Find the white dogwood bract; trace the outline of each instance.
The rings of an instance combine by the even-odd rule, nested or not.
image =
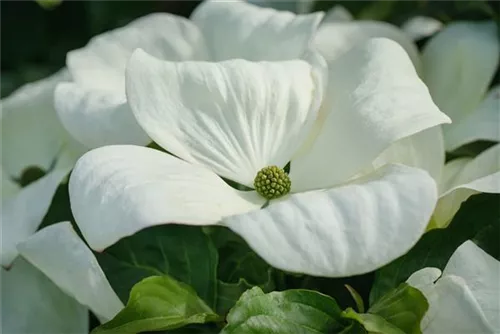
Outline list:
[[[300,14],[310,13],[314,6],[314,0],[296,0],[292,1],[274,0],[248,0],[248,2],[262,7],[268,7],[283,11],[288,11]]]
[[[88,312],[89,308],[103,323],[109,321],[123,308],[123,304],[111,287],[91,250],[87,247],[68,222],[62,222],[43,228],[17,245],[20,255],[13,263],[9,271],[2,269],[2,294],[1,323],[2,333],[88,333],[89,329]]]
[[[436,268],[424,268],[411,275],[407,283],[420,290],[425,296],[429,303],[429,308],[421,323],[421,329],[424,334],[459,333],[497,333],[500,329],[500,306],[499,302],[500,262],[485,252],[471,241],[466,241],[457,249],[449,260],[443,272]]]
[[[449,127],[445,133],[448,147],[448,149],[453,150],[469,143],[480,140],[485,140],[489,141],[500,142],[500,86],[496,86],[491,88],[486,97],[481,103],[475,111],[470,113],[463,118],[457,121],[453,127]]]
[[[199,5],[191,16],[190,20],[174,15],[163,13],[151,14],[122,27],[95,37],[84,47],[70,52],[67,57],[67,65],[74,82],[59,85],[56,92],[56,104],[59,115],[66,129],[79,141],[87,147],[92,148],[113,144],[129,144],[146,145],[151,141],[136,121],[130,110],[125,92],[125,67],[133,51],[139,47],[157,58],[173,61],[204,60],[218,61],[235,58],[254,60],[282,60],[300,58],[306,51],[322,17],[322,13],[296,15],[292,13],[260,8],[242,1],[223,2],[210,0]]]
[[[406,22],[402,24],[401,29],[410,37],[415,41],[431,36],[443,28],[443,23],[436,19],[431,17],[425,16],[416,16],[407,20]]]
[[[495,149],[486,154],[489,158],[473,163],[467,159],[461,159],[456,164],[452,161],[445,167],[445,150],[452,150],[477,140],[500,141],[500,95],[497,86],[484,96],[498,65],[499,51],[500,45],[494,23],[490,22],[475,23],[469,22],[457,22],[446,26],[427,42],[422,55],[414,65],[421,66],[421,75],[438,107],[452,119],[452,124],[445,125],[442,135],[440,129],[425,131],[395,143],[383,153],[371,164],[371,168],[379,167],[387,163],[401,163],[425,169],[431,174],[439,185],[440,199],[433,218],[432,227],[445,227],[451,220],[463,201],[472,195],[481,192],[500,193],[500,157]],[[375,36],[389,38],[401,44],[411,56],[415,49],[410,38],[393,26],[388,30],[386,22],[361,21],[341,22],[331,20],[321,25],[315,41],[316,46],[328,62],[335,62],[338,57]],[[453,177],[459,163],[462,168],[466,160],[470,163],[463,175],[468,177]],[[412,23],[428,30],[430,23],[426,20]],[[373,25],[378,28],[365,31],[366,25]]]
[[[389,166],[352,180],[377,155],[398,140],[448,121],[447,117],[437,109],[403,49],[387,39],[371,41],[353,50],[328,69],[315,61],[295,60],[272,62],[252,62],[240,59],[217,62],[166,62],[139,50],[133,54],[127,66],[126,81],[128,102],[138,122],[147,134],[174,156],[153,149],[130,146],[110,146],[93,150],[80,159],[72,174],[69,186],[73,213],[82,233],[92,248],[102,250],[124,237],[149,226],[172,223],[199,225],[223,224],[240,234],[260,256],[278,268],[322,276],[347,276],[371,271],[402,255],[415,244],[424,231],[437,200],[436,184],[425,171],[405,166]],[[285,166],[291,160],[292,195],[273,201],[266,208],[260,209],[266,200],[254,191],[241,191],[231,188],[220,176],[250,187],[258,171],[270,165]],[[279,244],[279,257],[272,245]],[[355,92],[343,98],[345,91]]]
[[[476,23],[472,22],[457,22],[450,24],[425,44],[422,54],[423,70],[423,78],[429,88],[433,99],[443,112],[447,114],[457,126],[472,113],[481,112],[478,110],[498,66],[500,55],[500,43],[495,22]],[[448,131],[454,128],[455,124],[443,127],[446,149],[451,150],[457,147],[448,142]],[[496,114],[500,113],[500,109],[498,103],[499,99],[497,94]],[[485,122],[489,121],[487,113],[482,112],[480,116],[486,117]],[[474,131],[480,136],[482,128],[478,128]],[[473,126],[478,124],[469,124]]]
[[[47,277],[23,258],[18,257],[14,262],[10,270],[1,269],[1,294],[2,306],[0,310],[1,321],[0,326],[1,333],[44,333],[65,334],[69,333],[84,334],[89,332],[88,309],[62,291]]]
[[[1,253],[1,265],[7,268],[17,255],[16,244],[22,241],[36,231],[48,209],[58,186],[71,169],[79,156],[83,151],[71,138],[62,126],[57,117],[53,102],[54,89],[57,84],[68,79],[67,72],[63,70],[50,77],[36,82],[25,85],[1,101],[1,111],[0,124],[2,140],[1,145],[2,198],[1,217],[2,240]],[[19,180],[25,170],[32,167],[37,167],[46,172],[44,176],[24,187],[20,187]]]
[[[123,304],[111,287],[106,277],[92,252],[80,238],[74,230],[69,222],[62,222],[43,228],[18,246],[20,254],[49,278],[63,291],[80,303],[88,308],[103,322],[109,321],[123,308]],[[62,305],[55,305],[54,309],[61,310]],[[87,322],[87,313],[84,318]]]
[[[453,160],[445,165],[443,172],[444,178],[441,184],[440,191],[441,195],[434,214],[434,223],[439,227],[446,226],[451,220],[460,207],[461,203],[473,195],[479,193],[500,193],[500,143],[484,151],[475,158],[461,158]]]

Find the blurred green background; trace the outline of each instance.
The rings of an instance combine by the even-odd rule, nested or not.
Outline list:
[[[44,77],[63,67],[67,51],[84,46],[92,36],[126,24],[136,18],[152,12],[167,12],[187,17],[200,1],[68,1],[46,0],[39,3],[32,1],[14,1],[0,1],[1,11],[1,96],[4,97],[24,83]],[[358,19],[370,19],[383,20],[399,25],[411,17],[417,15],[427,15],[445,22],[464,19],[471,20],[493,19],[498,21],[500,16],[500,3],[496,1],[437,1],[419,0],[417,1],[317,1],[314,5],[314,10],[326,10],[339,4],[345,7]]]

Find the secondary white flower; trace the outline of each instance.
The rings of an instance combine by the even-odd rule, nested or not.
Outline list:
[[[88,308],[103,322],[110,320],[124,307],[107,280],[95,257],[85,244],[76,233],[69,222],[61,222],[42,229],[18,245],[19,251],[22,257],[18,257],[9,271],[2,270],[2,292],[1,325],[2,333],[88,333]]]
[[[125,66],[134,49],[141,48],[158,58],[172,61],[203,60],[217,61],[235,58],[241,58],[251,60],[283,60],[300,58],[309,45],[323,14],[296,15],[292,13],[259,8],[243,1],[204,1],[192,14],[190,20],[170,14],[152,14],[137,20],[124,27],[103,34],[93,38],[84,48],[70,52],[67,56],[67,66],[75,82],[61,84],[56,90],[56,104],[59,115],[66,129],[79,141],[87,147],[93,148],[111,144],[131,144],[144,145],[149,143],[150,139],[137,123],[128,106],[125,91]]]
[[[407,283],[422,291],[429,303],[429,309],[422,321],[421,327],[423,334],[461,333],[465,334],[474,333],[498,333],[500,329],[500,292],[499,288],[500,276],[500,262],[489,255],[471,241],[467,241],[456,250],[447,264],[443,272],[436,268],[425,268],[416,272],[408,279]]]
[[[328,61],[332,61],[357,45],[366,41],[375,36],[387,37],[401,44],[412,58],[416,67],[421,69],[421,73],[438,107],[452,119],[453,123],[444,127],[444,140],[440,129],[433,129],[403,140],[387,150],[372,165],[377,168],[386,163],[401,163],[426,169],[435,178],[440,190],[440,199],[430,227],[446,227],[464,201],[472,195],[481,192],[500,193],[500,148],[496,146],[484,152],[474,160],[465,158],[454,161],[444,166],[445,156],[445,148],[452,150],[470,142],[478,140],[500,141],[500,87],[493,88],[486,98],[481,102],[498,63],[500,45],[493,23],[476,23],[462,22],[450,24],[428,42],[421,57],[415,54],[416,47],[406,35],[395,27],[383,22],[363,21],[341,22],[331,20],[321,25],[315,42],[317,47]]]
[[[1,101],[0,130],[2,135],[0,168],[2,175],[2,185],[1,228],[2,232],[1,265],[8,268],[17,255],[16,244],[29,236],[37,230],[50,205],[53,196],[59,184],[69,172],[73,166],[81,150],[71,139],[59,122],[53,104],[53,95],[56,84],[67,79],[67,74],[64,70],[48,78],[23,86],[12,94]],[[37,167],[47,173],[41,178],[23,188],[20,183],[21,176],[29,167]]]
[[[102,250],[122,238],[149,226],[172,223],[199,225],[223,224],[241,235],[257,253],[274,266],[285,270],[327,276],[347,276],[371,271],[393,260],[411,248],[424,231],[437,199],[435,182],[423,170],[402,166],[390,166],[356,179],[351,179],[393,142],[449,120],[433,103],[424,84],[420,81],[406,53],[395,43],[385,39],[371,41],[352,50],[329,66],[327,74],[325,66],[316,66],[319,58],[311,57],[311,64],[302,60],[278,62],[251,62],[239,59],[220,62],[169,62],[160,60],[140,50],[133,54],[128,65],[126,79],[128,100],[138,122],[153,140],[177,157],[156,150],[135,146],[110,146],[90,151],[78,161],[70,180],[70,195],[74,216],[85,238],[93,249]],[[290,178],[292,194],[272,201],[268,207],[260,208],[268,201],[262,196],[266,179],[257,173],[270,165],[282,169],[291,160],[289,177],[280,171],[276,179],[282,178],[282,184],[268,177],[270,188],[285,193]],[[239,191],[230,187],[219,176],[223,177],[261,191]],[[327,92],[322,94],[327,75],[329,78]]]
[[[497,25],[493,22],[476,23],[470,22],[457,22],[448,25],[425,45],[422,55],[423,67],[423,78],[428,86],[434,100],[441,110],[453,120],[453,125],[443,127],[444,132],[445,146],[448,152],[472,141],[480,139],[496,141],[500,141],[500,100],[499,87],[494,88],[484,102],[482,103],[492,79],[497,69],[500,57],[500,41],[497,32]]]

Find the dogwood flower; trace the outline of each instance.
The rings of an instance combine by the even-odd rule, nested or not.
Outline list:
[[[445,149],[451,151],[465,144],[478,140],[500,141],[500,114],[499,109],[500,87],[493,87],[484,99],[485,93],[498,65],[500,45],[494,24],[490,22],[483,23],[461,22],[453,23],[444,28],[426,44],[420,57],[416,51],[416,46],[404,33],[388,23],[369,21],[341,22],[329,19],[320,27],[315,42],[316,48],[331,62],[359,43],[363,43],[373,37],[387,37],[399,43],[411,57],[420,73],[438,107],[452,119],[453,123],[443,126],[443,133],[438,129],[433,129],[397,143],[378,158],[374,166],[379,167],[385,163],[401,163],[426,169],[435,178],[440,190],[440,199],[429,227],[446,227],[460,207],[461,203],[474,194],[482,192],[493,193],[500,193],[500,149],[497,145],[484,152],[475,159],[465,158],[454,160],[445,165]],[[413,24],[432,31],[439,30],[425,19]]]
[[[395,141],[449,121],[434,104],[404,50],[395,43],[386,39],[377,39],[353,49],[326,68],[320,56],[313,54],[306,59],[275,62],[252,62],[239,59],[220,62],[175,62],[163,61],[140,50],[134,52],[128,64],[126,75],[127,98],[136,119],[146,133],[160,146],[175,156],[157,150],[135,146],[109,146],[90,151],[79,160],[71,176],[69,187],[74,217],[90,247],[101,250],[144,228],[159,224],[224,225],[241,235],[257,253],[275,267],[285,270],[324,276],[347,276],[371,271],[398,257],[412,247],[424,231],[437,199],[435,182],[425,171],[405,166],[389,166],[353,179],[367,165]],[[222,178],[228,179],[255,190],[241,191],[230,187]],[[290,174],[282,169],[291,161]]]
[[[420,290],[425,296],[429,303],[429,309],[420,324],[423,334],[460,333],[466,334],[473,333],[497,333],[500,329],[500,306],[499,302],[500,262],[485,252],[471,241],[465,241],[454,253],[448,262],[443,272],[436,268],[424,268],[411,275],[407,283]]]
[[[69,222],[61,222],[42,229],[19,244],[18,249],[22,257],[18,257],[9,271],[2,270],[2,307],[1,311],[2,321],[2,333],[88,333],[89,329],[88,312],[89,308],[102,322],[110,321],[124,306],[110,285],[92,252],[85,244],[73,229]]]
[[[93,148],[111,144],[127,144],[146,145],[151,141],[136,121],[127,102],[125,91],[125,66],[134,49],[140,48],[161,59],[174,61],[201,60],[217,61],[238,58],[253,60],[284,60],[300,58],[309,45],[323,14],[296,15],[292,13],[260,8],[244,1],[220,1],[210,0],[204,2],[197,7],[189,19],[165,13],[152,14],[139,19],[126,26],[95,37],[83,48],[69,52],[67,56],[67,66],[73,78],[73,82],[59,85],[55,95],[57,110],[64,126],[76,139],[87,147]]]
[[[72,168],[81,150],[71,139],[59,122],[53,104],[53,94],[56,84],[67,79],[67,73],[63,70],[48,78],[23,86],[6,98],[1,101],[0,125],[2,138],[1,147],[2,196],[1,219],[2,238],[1,255],[1,264],[5,267],[9,266],[17,255],[16,244],[35,232],[49,208],[53,196],[58,186]],[[46,175],[28,184],[23,178],[23,174],[32,167],[41,168]]]

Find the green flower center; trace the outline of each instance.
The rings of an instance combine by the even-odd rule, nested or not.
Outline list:
[[[291,187],[291,181],[287,173],[282,169],[276,166],[269,166],[261,169],[257,174],[254,180],[254,186],[256,191],[262,196],[267,199],[275,199],[281,197],[285,195],[290,191]]]

